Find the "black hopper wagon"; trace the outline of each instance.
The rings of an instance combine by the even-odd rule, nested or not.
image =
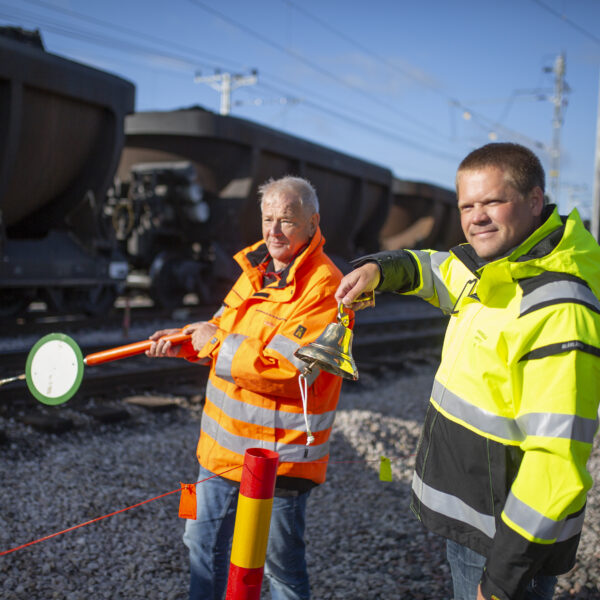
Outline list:
[[[117,172],[118,183],[108,201],[113,227],[130,264],[130,286],[145,288],[159,305],[176,306],[188,294],[194,295],[202,302],[217,302],[238,272],[231,258],[236,251],[260,238],[260,214],[257,208],[257,188],[269,178],[288,174],[306,177],[316,187],[320,201],[321,228],[326,238],[326,250],[343,271],[348,271],[350,260],[362,254],[396,247],[400,243],[410,243],[410,247],[436,247],[450,245],[461,239],[454,192],[434,185],[400,180],[387,168],[244,119],[216,114],[197,106],[181,110],[135,113],[127,117],[125,123],[126,140]]]
[[[124,141],[123,117],[134,110],[134,85],[114,75],[45,52],[40,35],[13,28],[0,28],[0,317],[11,317],[20,314],[34,301],[42,301],[53,311],[74,313],[101,314],[109,309],[125,284],[128,270],[126,259],[120,254],[111,231],[103,231],[101,214],[107,189],[111,185]]]
[[[110,312],[118,295],[143,295],[167,310],[186,304],[215,304],[239,274],[231,255],[261,237],[260,214],[257,205],[257,188],[268,179],[290,174],[305,177],[315,185],[320,199],[321,227],[327,241],[326,251],[345,272],[351,259],[368,252],[405,247],[446,249],[462,240],[454,192],[433,184],[397,178],[385,167],[242,118],[219,115],[199,107],[157,112],[134,112],[135,85],[119,77],[45,52],[39,33],[0,27],[0,319],[15,319],[35,306],[51,313],[101,315]]]

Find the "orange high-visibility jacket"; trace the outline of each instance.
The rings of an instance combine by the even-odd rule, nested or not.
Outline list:
[[[319,228],[308,246],[282,274],[281,279],[262,288],[262,277],[268,256],[264,240],[241,251],[234,256],[244,271],[224,299],[224,304],[211,321],[219,328],[197,356],[212,359],[197,454],[201,466],[217,474],[243,464],[245,449],[255,447],[276,450],[280,456],[278,475],[308,479],[320,484],[324,481],[329,453],[329,439],[342,382],[340,377],[316,369],[308,376],[307,415],[314,441],[308,445],[300,388],[298,377],[306,364],[293,355],[297,349],[315,340],[329,323],[336,322],[338,306],[334,294],[343,275],[323,251],[324,239]],[[225,478],[240,481],[241,468],[225,473]]]

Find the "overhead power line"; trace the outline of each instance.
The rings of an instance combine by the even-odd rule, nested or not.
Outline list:
[[[600,44],[600,37],[596,36],[565,16],[564,14],[560,13],[540,0],[531,0],[536,4],[548,12],[552,14],[573,28],[586,37],[598,44]]]
[[[519,139],[532,146],[542,149],[546,149],[545,144],[536,140],[532,140],[529,136],[509,129],[472,109],[463,102],[447,94],[436,86],[429,83],[425,80],[416,76],[409,71],[400,67],[384,57],[376,53],[364,45],[334,27],[291,0],[282,0],[287,4],[292,7],[301,14],[317,23],[322,27],[345,41],[389,68],[414,81],[418,84],[430,90],[446,99],[449,104],[460,109],[474,118],[474,122],[479,123],[488,123],[482,128],[490,130],[490,128],[504,131],[513,137]]]
[[[192,57],[161,50],[130,41],[136,37],[131,36],[126,40],[106,35],[100,32],[91,31],[69,25],[22,10],[10,8],[8,12],[3,12],[8,8],[0,4],[0,15],[6,18],[13,19],[18,18],[51,32],[71,38],[113,49],[121,50],[180,62],[195,70],[200,67],[211,68],[212,66],[193,59]]]
[[[402,116],[412,122],[427,130],[434,131],[437,135],[439,132],[427,123],[421,121],[412,115],[399,110],[397,106],[391,105],[378,99],[358,86],[352,84],[328,70],[308,59],[299,53],[284,47],[276,42],[259,33],[247,26],[224,14],[220,11],[197,0],[187,0],[192,4],[234,26],[248,35],[257,39],[267,45],[290,56],[314,70],[342,86],[348,88],[361,95],[373,103],[381,106],[393,112]]]
[[[43,0],[21,0],[33,5],[39,6],[94,25],[98,25],[105,28],[112,33],[119,32],[126,34],[129,38],[134,40],[143,39],[160,45],[161,48],[168,48],[177,49],[181,51],[192,55],[196,57],[203,56],[202,60],[213,61],[206,66],[213,68],[217,68],[225,62],[223,58],[197,49],[188,47],[179,43],[175,40],[168,40],[155,36],[149,35],[140,30],[136,30],[122,26],[114,21],[108,21],[72,10],[61,7]],[[34,16],[39,19],[41,15],[37,14]]]
[[[22,10],[4,7],[0,3],[0,15],[12,19],[24,19],[35,26],[43,25],[44,29],[59,35],[80,40],[112,49],[122,50],[129,53],[133,51],[138,53],[180,61],[186,64],[193,69],[197,69],[199,63],[193,60],[193,49],[178,45],[192,56],[189,57],[157,50],[153,47],[135,43],[101,33],[74,27],[55,20]],[[393,133],[388,126],[382,125],[378,126],[372,121],[362,121],[356,117],[357,112],[356,108],[350,109],[353,116],[349,116],[313,101],[302,100],[303,104],[315,110],[389,140],[397,142],[429,155],[456,162],[457,157],[442,152],[437,148],[429,147],[421,141],[415,141],[398,133]],[[61,12],[103,27],[111,27],[110,23],[74,12],[60,9]],[[163,46],[168,45],[166,41],[152,36],[139,35],[136,37],[148,39]],[[39,0],[24,0],[30,3],[44,5],[53,6]],[[133,31],[120,26],[121,31],[127,33]],[[278,93],[286,95],[289,91],[278,89]],[[318,97],[313,91],[309,93],[312,98]],[[331,104],[330,100],[324,98],[323,102]],[[432,138],[439,140],[439,136],[432,136]],[[174,70],[165,65],[166,70]],[[9,11],[2,14],[2,9]],[[278,78],[271,76],[272,80]],[[129,35],[129,40],[134,36]]]
[[[199,66],[196,56],[199,52],[195,49],[135,30],[74,11],[58,7],[43,0],[24,0],[28,3],[57,11],[67,16],[79,19],[90,24],[127,34],[127,41],[97,32],[83,31],[38,15],[12,9],[13,16],[25,16],[30,22],[43,22],[47,29],[61,35],[108,47],[131,51],[183,62],[193,69]],[[348,109],[352,116],[331,109],[331,100],[323,99],[328,105],[324,106],[312,101],[303,100],[302,104],[380,136],[397,142],[430,155],[454,162],[460,157],[439,150],[440,131],[425,124],[432,140],[436,143],[435,149],[423,143],[422,137],[417,141],[399,133],[391,132],[388,124],[379,126],[373,124],[372,115],[368,116],[369,122],[358,119],[356,108]],[[194,4],[214,14],[220,18],[282,52],[286,53],[328,77],[332,77],[342,85],[355,89],[355,86],[316,65],[298,53],[289,51],[278,44],[196,0],[188,0]],[[160,46],[161,50],[135,43],[132,39],[144,39]],[[415,118],[392,107],[390,108],[412,123],[423,125]],[[163,52],[165,47],[175,48],[190,56],[185,56]],[[210,59],[222,65],[229,62],[221,57],[210,55]],[[489,120],[474,111],[470,111],[474,116],[479,117],[478,121],[483,123]],[[464,110],[470,110],[462,103],[453,99],[454,105]],[[374,98],[362,90],[358,90],[372,102]],[[360,44],[362,51],[368,52],[373,56],[378,56]],[[312,98],[318,97],[316,93],[311,91],[308,95]],[[385,61],[390,68],[399,69],[391,63]],[[544,145],[537,142],[532,142],[540,147]],[[405,75],[411,77],[408,73],[400,70]],[[207,67],[215,69],[214,64]],[[289,94],[287,90],[279,93]],[[416,77],[418,83],[424,83]],[[524,136],[512,132],[513,135]]]
[[[84,41],[90,43],[102,45],[111,49],[118,48],[125,50],[131,50],[143,54],[182,62],[195,69],[199,66],[211,68],[216,72],[228,63],[234,65],[229,61],[217,56],[199,52],[195,49],[154,36],[75,11],[59,7],[43,0],[25,0],[25,2],[55,11],[66,16],[78,19],[89,24],[106,28],[110,31],[118,31],[127,35],[127,41],[103,34],[73,28],[67,25],[52,20],[47,17],[43,18],[37,14],[12,9],[12,13],[7,16],[25,18],[30,22],[39,25],[43,24],[48,31]],[[197,54],[209,56],[211,60],[216,61],[217,65],[203,65],[193,58]],[[160,50],[155,49],[132,42],[131,39],[145,39],[160,46]],[[431,139],[439,141],[440,135],[439,130],[426,125]],[[190,55],[190,57],[164,52],[165,47],[178,49]],[[406,119],[413,123],[418,123],[417,119],[409,115],[403,114]],[[235,70],[238,66],[229,66],[230,70]],[[218,14],[221,18],[226,19],[225,15]],[[230,21],[232,25],[239,26],[234,22]],[[324,102],[332,102],[323,98]],[[271,79],[278,79],[272,75]],[[343,85],[348,83],[342,80]],[[312,97],[317,95],[311,92]],[[253,33],[250,29],[249,34]]]
[[[462,157],[441,151],[437,148],[432,148],[418,141],[413,140],[392,131],[387,127],[374,125],[372,121],[368,122],[362,121],[353,116],[343,114],[328,107],[320,105],[312,100],[302,99],[302,105],[311,107],[324,113],[372,133],[394,141],[413,149],[424,153],[428,155],[451,161],[453,165],[460,161]],[[278,93],[282,92],[276,88],[263,84],[264,87]]]
[[[321,26],[349,44],[357,48],[362,52],[373,58],[379,63],[383,63],[391,69],[412,80],[419,84],[447,97],[438,87],[416,76],[407,69],[403,68],[384,57],[373,51],[350,36],[337,29],[330,24],[313,14],[303,7],[290,0],[282,0],[287,4],[292,7],[301,14],[317,23]]]

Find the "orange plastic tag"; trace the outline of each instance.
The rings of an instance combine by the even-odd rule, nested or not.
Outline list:
[[[180,482],[181,488],[181,492],[179,508],[179,517],[187,519],[196,519],[196,491],[195,484],[187,484]]]

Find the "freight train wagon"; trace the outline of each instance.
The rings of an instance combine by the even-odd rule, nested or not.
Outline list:
[[[171,111],[136,113],[125,118],[126,140],[117,174],[120,184],[110,202],[113,226],[132,267],[129,285],[147,288],[154,300],[163,305],[175,304],[192,291],[206,302],[219,297],[237,274],[237,267],[231,257],[236,251],[260,238],[260,216],[257,206],[257,188],[269,178],[291,174],[306,177],[316,187],[320,202],[321,228],[326,238],[326,251],[344,272],[349,269],[349,260],[365,253],[401,247],[447,247],[462,240],[454,192],[430,184],[399,180],[387,168],[244,119],[216,114],[198,107]]]
[[[0,318],[19,315],[33,300],[42,299],[55,311],[101,313],[109,309],[127,277],[127,263],[110,238],[113,233],[100,230],[102,205],[117,166],[124,140],[124,116],[134,109],[134,85],[121,78],[45,52],[39,35],[10,28],[2,28],[0,35]]]
[[[101,314],[110,311],[118,294],[145,292],[160,306],[175,307],[188,300],[209,304],[218,301],[238,273],[232,254],[260,237],[260,217],[257,208],[257,187],[271,177],[293,174],[308,178],[317,187],[321,208],[321,226],[327,241],[326,250],[344,271],[353,257],[384,248],[411,247],[446,248],[462,240],[453,192],[431,184],[397,179],[387,168],[244,119],[219,115],[198,107],[170,111],[133,113],[135,86],[121,78],[45,52],[39,34],[0,28],[0,286],[0,318],[20,316],[33,301],[41,301],[51,312]]]

